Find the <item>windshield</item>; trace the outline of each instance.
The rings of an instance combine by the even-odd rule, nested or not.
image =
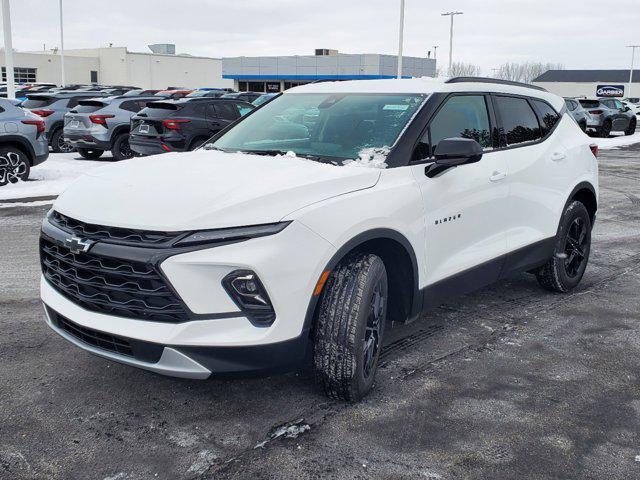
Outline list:
[[[356,159],[362,149],[391,147],[424,100],[425,95],[415,94],[360,94],[350,93],[328,94],[299,94],[291,93],[282,95],[265,105],[217,139],[212,146],[224,150],[250,152],[265,154],[269,153],[292,152],[302,156],[314,156],[319,160],[342,159]]]

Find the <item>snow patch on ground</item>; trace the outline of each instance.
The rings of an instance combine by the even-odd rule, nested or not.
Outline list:
[[[608,138],[592,138],[592,143],[597,144],[599,149],[603,150],[612,149],[616,149],[624,146],[631,145],[636,143],[640,143],[640,129],[632,135],[627,136],[622,133],[617,133],[619,132],[612,133],[612,136]]]
[[[70,153],[52,153],[46,161],[32,168],[28,181],[11,184],[0,187],[0,200],[48,196],[57,196],[78,177],[97,168],[111,164],[107,161],[92,161],[83,159],[77,152]]]
[[[386,159],[390,151],[390,149],[387,145],[382,147],[370,147],[361,149],[358,154],[358,158],[354,160],[347,160],[343,161],[343,166],[375,168],[382,169],[387,168]]]

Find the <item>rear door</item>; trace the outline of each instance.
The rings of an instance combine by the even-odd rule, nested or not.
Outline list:
[[[564,133],[555,131],[560,127],[570,135],[575,132],[575,123],[568,117],[562,119],[562,125],[558,125],[560,118],[557,112],[545,101],[520,96],[496,95],[493,98],[497,116],[501,125],[500,147],[496,154],[506,161],[509,172],[509,199],[506,213],[508,250],[512,252],[553,237],[557,229],[557,207],[564,204],[567,186],[572,180],[567,151],[560,139]]]
[[[234,102],[226,101],[216,101],[211,104],[215,113],[217,120],[217,125],[215,130],[212,130],[212,133],[219,131],[238,119],[240,115],[239,111]]]

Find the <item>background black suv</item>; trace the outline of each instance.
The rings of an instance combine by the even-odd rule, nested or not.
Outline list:
[[[229,99],[200,97],[153,102],[132,117],[129,142],[132,150],[137,153],[145,155],[155,154],[173,151],[189,151],[195,149],[213,135],[256,107],[246,102]]]

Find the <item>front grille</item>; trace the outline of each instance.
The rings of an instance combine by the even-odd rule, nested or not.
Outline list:
[[[86,238],[118,244],[138,246],[157,247],[162,247],[169,246],[176,240],[187,232],[171,232],[151,231],[96,225],[87,223],[71,218],[56,211],[53,211],[49,219],[55,225],[67,232],[82,238]]]
[[[162,345],[130,339],[102,332],[82,326],[74,322],[59,314],[47,306],[46,308],[50,319],[54,326],[67,333],[82,342],[100,349],[126,356],[150,363],[156,363],[160,358],[164,349]]]
[[[95,255],[90,252],[74,254],[64,247],[41,237],[41,263],[44,276],[55,289],[74,302],[91,311],[141,320],[165,322],[178,322],[187,320],[189,315],[184,305],[153,266],[145,263],[116,258]]]

